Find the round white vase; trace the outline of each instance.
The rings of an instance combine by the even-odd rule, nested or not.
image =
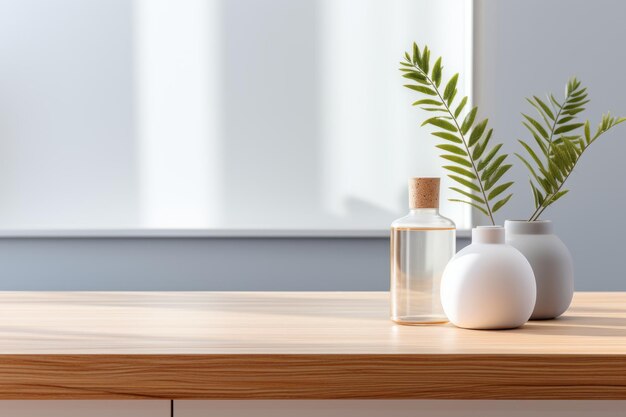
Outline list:
[[[527,259],[531,265],[535,276],[537,288],[537,299],[531,319],[551,319],[559,316],[566,311],[571,302],[574,290],[573,265],[571,254],[565,245],[553,232],[552,221],[518,221],[506,220],[505,225],[507,243],[518,249]]]
[[[536,286],[532,268],[524,256],[515,248],[505,243],[505,231],[503,227],[495,226],[476,227],[472,231],[472,243],[457,253],[447,265],[443,273],[441,283],[441,300],[444,311],[450,321],[458,327],[473,329],[506,329],[520,327],[530,318],[534,306],[536,295]]]

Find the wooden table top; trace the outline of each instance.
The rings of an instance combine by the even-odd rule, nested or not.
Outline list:
[[[0,399],[67,398],[83,399],[94,398],[276,398],[431,398],[626,399],[626,293],[577,293],[567,314],[556,320],[531,322],[521,328],[504,331],[470,331],[446,325],[408,327],[394,324],[388,319],[388,293],[373,292],[0,292]]]

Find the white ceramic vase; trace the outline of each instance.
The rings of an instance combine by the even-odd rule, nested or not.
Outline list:
[[[553,232],[552,221],[518,221],[506,220],[505,225],[507,243],[515,247],[524,255],[531,265],[535,276],[537,288],[537,299],[531,319],[550,319],[558,317],[566,311],[571,302],[574,290],[573,267],[572,258],[569,251],[565,245]]]
[[[534,307],[536,295],[536,286],[532,268],[524,256],[515,248],[505,243],[505,231],[503,227],[495,226],[476,227],[472,231],[472,243],[457,253],[447,265],[443,273],[441,284],[441,300],[444,311],[450,321],[458,327],[473,329],[506,329],[519,327],[529,319]]]

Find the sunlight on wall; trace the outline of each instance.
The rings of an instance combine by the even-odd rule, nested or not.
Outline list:
[[[426,116],[410,106],[416,95],[404,89],[397,68],[403,51],[409,49],[414,40],[421,44],[427,43],[436,54],[444,56],[448,77],[458,70],[466,76],[459,90],[459,96],[466,94],[471,83],[471,52],[463,42],[457,42],[471,32],[471,4],[462,2],[401,0],[388,2],[373,0],[323,0],[320,18],[325,29],[320,32],[323,55],[321,69],[322,74],[324,130],[322,137],[326,167],[324,171],[325,208],[335,215],[348,219],[355,217],[358,223],[370,223],[382,228],[388,224],[387,220],[407,211],[406,188],[407,178],[414,176],[442,176],[442,195],[447,196],[447,182],[432,137],[418,125]],[[470,228],[470,210],[441,198],[442,212],[455,220],[459,228]]]
[[[140,124],[142,220],[146,227],[275,228],[385,229],[391,220],[406,212],[406,179],[410,176],[444,176],[432,140],[419,126],[419,113],[409,105],[413,96],[403,88],[396,66],[400,56],[414,39],[425,42],[445,57],[448,68],[465,69],[470,58],[462,42],[455,41],[469,32],[467,24],[468,5],[460,2],[353,0],[321,0],[295,3],[284,0],[244,0],[214,1],[186,0],[182,2],[139,0],[136,11],[137,25],[138,116]],[[461,229],[469,226],[469,210],[442,199],[442,211],[455,219]]]
[[[140,148],[138,164],[141,227],[208,227],[218,224],[220,204],[212,204],[218,191],[220,177],[219,164],[218,112],[219,44],[217,2],[201,0],[134,0],[135,70],[137,140]]]
[[[471,1],[454,0],[165,0],[26,0],[19,2],[0,0],[4,4],[0,24],[0,43],[7,63],[0,68],[0,135],[4,149],[0,149],[0,228],[158,228],[386,230],[392,220],[407,212],[406,185],[409,176],[443,176],[432,136],[418,126],[426,116],[410,106],[416,95],[405,89],[396,66],[414,39],[445,58],[446,76],[460,70],[466,76],[458,94],[468,93],[471,83]],[[470,210],[446,202],[448,181],[443,181],[442,211],[463,228],[471,226]]]

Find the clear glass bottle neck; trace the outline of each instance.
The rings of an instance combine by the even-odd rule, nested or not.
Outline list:
[[[411,209],[410,210],[410,214],[413,215],[439,215],[439,209],[437,208],[413,208]]]

